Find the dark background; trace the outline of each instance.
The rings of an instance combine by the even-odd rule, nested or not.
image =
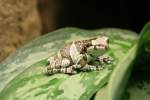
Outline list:
[[[128,29],[135,31],[139,33],[142,28],[146,22],[148,22],[150,19],[150,3],[148,3],[148,0],[147,1],[145,0],[137,1],[139,0],[60,0],[59,2],[59,6],[60,12],[57,19],[57,28],[63,27],[70,26],[88,29],[94,29],[106,27],[114,27]]]
[[[4,59],[18,48],[22,46],[26,43],[41,35],[45,34],[58,29],[61,28],[70,26],[88,29],[110,28],[111,27],[127,29],[140,33],[141,30],[146,23],[146,22],[150,21],[150,3],[146,0],[0,0],[0,56],[0,62]]]

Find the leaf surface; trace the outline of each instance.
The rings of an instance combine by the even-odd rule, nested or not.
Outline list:
[[[51,33],[45,35],[33,41],[25,46],[9,57],[3,62],[0,65],[0,96],[1,100],[47,100],[45,99],[52,100],[87,100],[91,98],[94,94],[108,82],[110,74],[117,65],[125,56],[130,54],[128,52],[132,50],[137,41],[137,37],[133,32],[125,30],[117,29],[107,29],[95,30],[91,31],[74,28],[64,28]],[[104,69],[100,71],[90,72],[82,72],[75,75],[57,74],[49,76],[43,74],[42,70],[45,66],[46,62],[46,59],[50,56],[54,55],[57,51],[67,43],[72,41],[90,38],[93,37],[99,36],[104,34],[110,38],[109,50],[105,54],[112,56],[114,58],[114,62],[110,65],[107,65]]]
[[[120,99],[123,94],[122,94],[125,88],[127,81],[128,83],[129,76],[132,78],[129,82],[129,84],[131,80],[132,81],[134,82],[133,88],[134,87],[138,84],[140,84],[140,80],[144,78],[150,76],[146,73],[148,72],[150,72],[149,68],[150,62],[150,50],[149,52],[150,46],[150,23],[146,24],[142,31],[141,31],[138,43],[132,48],[126,56],[125,59],[121,62],[119,62],[117,66],[113,72],[113,73],[110,79],[108,87],[108,95],[109,99],[107,100],[120,100]],[[133,79],[130,75],[133,70],[138,70],[145,69],[146,67],[145,73],[144,73],[141,73],[140,76],[138,75],[134,75],[134,77]],[[132,92],[134,94],[136,94],[136,89],[135,89],[134,93],[132,89]],[[147,75],[145,77],[141,78],[141,77],[145,75],[142,74],[146,74]],[[138,78],[134,79],[136,77],[140,77],[138,80]],[[137,97],[142,98],[138,96],[138,93],[137,92]],[[149,100],[148,98],[144,100]],[[146,83],[148,82],[143,82]],[[142,70],[141,72],[143,72]],[[135,100],[134,98],[133,100]],[[149,87],[148,88],[149,90]]]

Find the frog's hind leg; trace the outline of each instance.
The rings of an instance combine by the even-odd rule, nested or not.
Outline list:
[[[77,73],[72,67],[68,67],[66,68],[56,68],[46,69],[45,73],[46,72],[48,74],[62,73],[70,74],[74,74]]]
[[[59,73],[61,71],[59,69],[53,68],[45,68],[44,71],[44,73],[51,75],[52,74]]]
[[[95,66],[86,64],[83,68],[79,69],[82,71],[98,71],[103,69],[103,67],[101,66]]]
[[[72,74],[76,74],[78,72],[75,70],[74,69],[71,65],[70,67],[64,68],[60,68],[60,73]]]
[[[98,56],[97,59],[101,64],[107,63],[105,64],[111,64],[113,60],[113,58],[109,56],[105,55],[101,55],[103,56]]]

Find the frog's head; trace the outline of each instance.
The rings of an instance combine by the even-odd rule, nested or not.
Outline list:
[[[98,46],[102,49],[104,49],[108,48],[108,46],[109,38],[105,36],[101,36],[101,37],[96,38],[98,39],[92,40],[92,45],[94,46]]]

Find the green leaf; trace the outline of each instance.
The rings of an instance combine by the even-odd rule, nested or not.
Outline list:
[[[132,72],[131,76],[129,80],[126,88],[121,100],[150,100],[150,78],[149,80],[150,74],[149,76],[150,71],[148,70],[140,70]]]
[[[128,78],[130,74],[129,74],[131,70],[131,67],[130,67],[132,63],[135,58],[136,45],[134,45],[123,58],[123,59],[120,60],[116,66],[111,76],[109,82],[108,80],[108,85],[106,85],[104,89],[100,90],[102,89],[100,89],[96,96],[95,100],[97,100],[101,98],[103,100],[120,100],[120,98],[124,89],[126,85],[126,81]]]
[[[130,31],[118,29],[107,29],[95,30],[91,31],[74,28],[64,28],[51,33],[49,33],[33,41],[25,46],[9,57],[3,62],[0,65],[0,96],[1,100],[31,100],[43,100],[47,99],[52,100],[86,100],[90,99],[93,95],[107,83],[111,74],[112,70],[123,60],[126,55],[129,55],[129,51],[131,52],[137,41],[137,35]],[[110,65],[107,65],[103,70],[95,72],[82,72],[75,75],[59,74],[48,76],[43,74],[42,70],[45,66],[46,62],[46,58],[53,55],[65,44],[72,41],[76,40],[85,39],[98,36],[100,35],[107,35],[110,39],[110,45],[109,43],[110,49],[106,53],[114,58],[114,62]]]
[[[106,85],[103,87],[97,92],[94,100],[108,100],[108,93],[107,95],[108,91],[108,85]]]
[[[117,66],[113,72],[110,79],[108,87],[108,95],[109,99],[107,100],[120,100],[121,97],[127,82],[129,77],[132,70],[133,65],[134,66],[134,70],[137,66],[139,66],[141,70],[143,66],[144,68],[144,65],[146,65],[150,64],[150,54],[149,50],[150,42],[150,23],[148,23],[144,28],[141,33],[138,44],[137,44],[138,46],[137,47],[135,46],[130,50],[124,59],[120,62],[119,62]],[[149,100],[148,98],[144,100]],[[135,95],[135,91],[136,91],[135,89],[134,93]],[[137,74],[136,78],[138,76]],[[137,94],[138,96],[138,93]]]
[[[150,50],[149,52],[150,46],[150,22],[148,23],[147,23],[141,32],[140,38],[139,41],[137,56],[136,61],[134,67],[135,68],[136,68],[132,73],[124,94],[123,98],[127,98],[124,100],[150,100],[150,73],[149,75],[150,71]],[[129,96],[126,96],[127,95]]]
[[[137,65],[150,65],[149,60],[150,62],[150,22],[146,24],[142,30],[140,34],[140,38],[139,41],[137,55],[136,62],[135,66],[136,66],[141,69],[141,68],[145,68],[146,67],[141,67]]]
[[[121,96],[126,85],[126,83],[130,75],[130,73],[132,69],[131,70],[131,65],[134,60],[136,56],[136,45],[133,47],[132,48],[124,58],[123,60],[119,62],[115,70],[114,70],[109,82],[108,87],[108,100],[119,100]]]

